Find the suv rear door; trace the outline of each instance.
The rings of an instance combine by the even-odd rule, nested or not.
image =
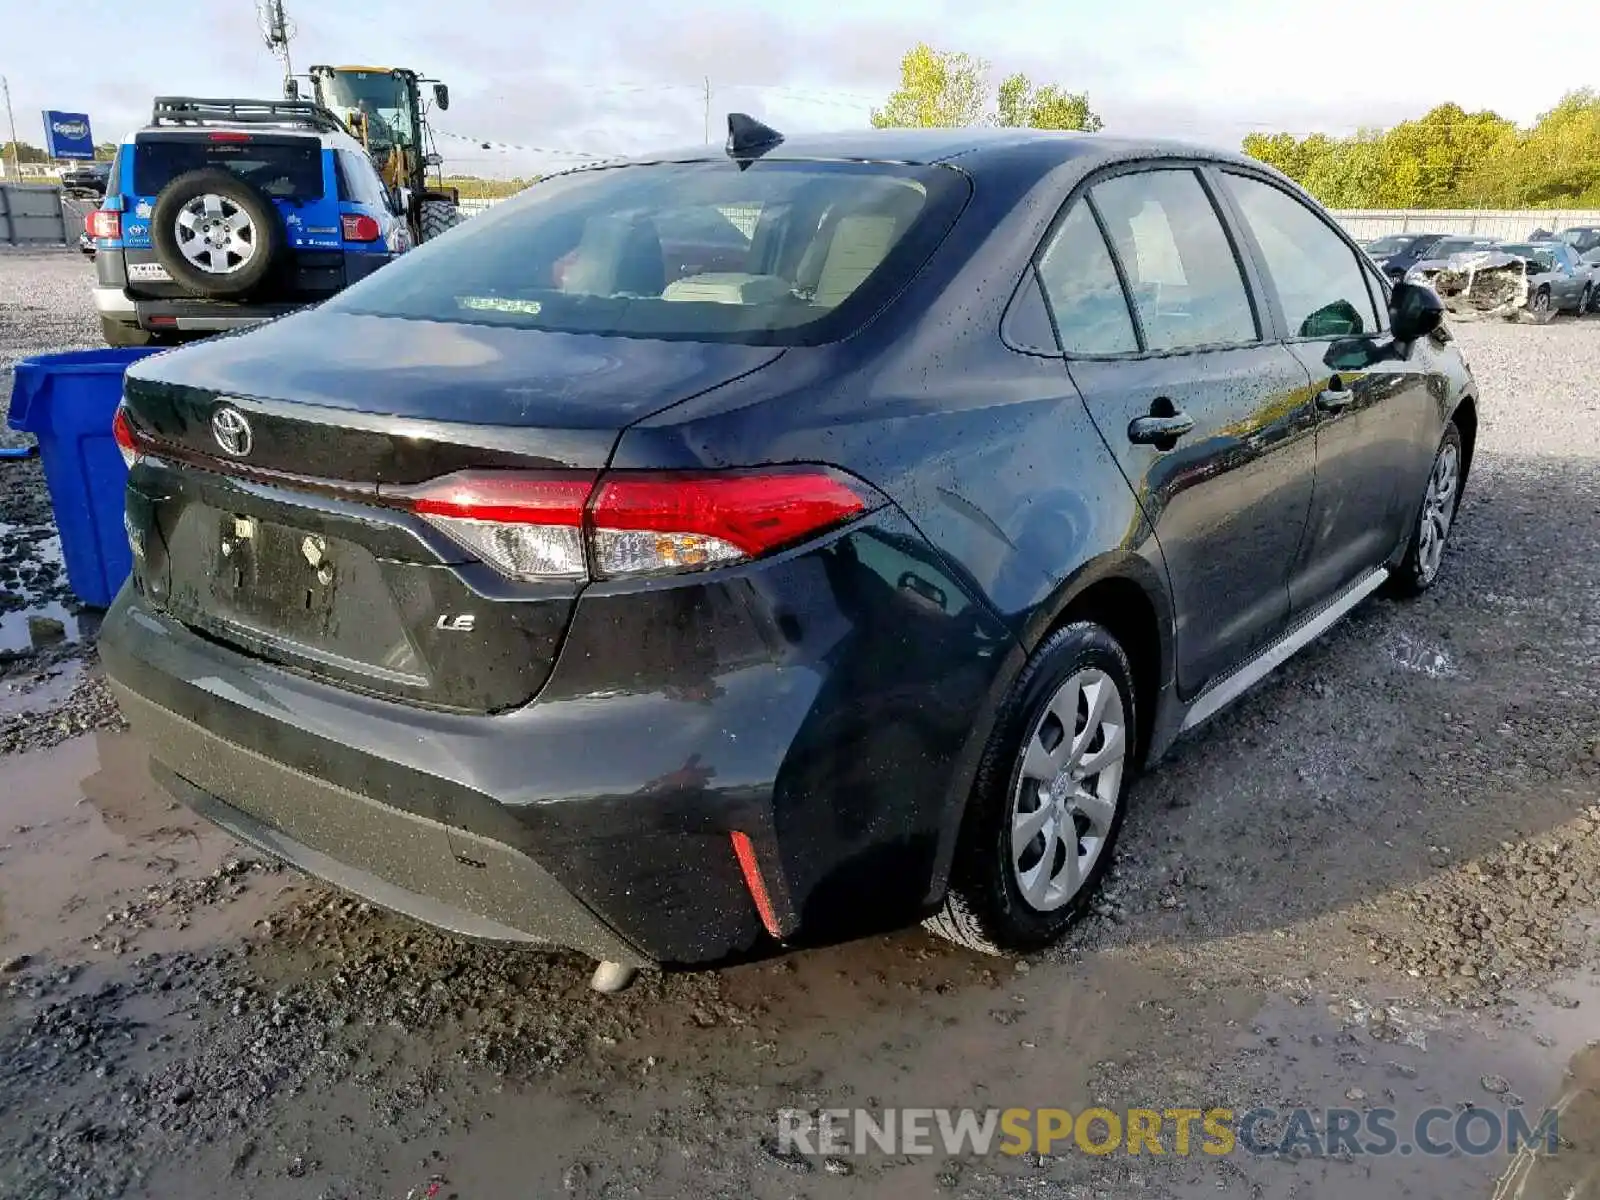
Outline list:
[[[1380,565],[1400,543],[1434,451],[1432,431],[1438,425],[1438,403],[1432,392],[1443,380],[1432,371],[1435,350],[1425,342],[1401,350],[1387,331],[1386,297],[1358,251],[1317,210],[1273,181],[1230,169],[1220,173],[1246,239],[1261,266],[1268,301],[1287,336],[1285,344],[1311,374],[1316,406],[1316,486],[1309,527],[1290,579],[1291,603],[1296,614],[1312,611]]]
[[[1305,371],[1283,347],[1263,335],[1266,328],[1254,305],[1243,265],[1197,169],[1163,167],[1104,176],[1070,205],[1038,262],[1076,387],[1140,501],[1167,563],[1176,616],[1176,656],[1180,691],[1187,698],[1244,661],[1282,631],[1289,613],[1288,571],[1303,535],[1311,500],[1314,467],[1313,418]]]

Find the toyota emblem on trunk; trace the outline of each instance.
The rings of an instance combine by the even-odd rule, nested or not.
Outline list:
[[[218,407],[213,415],[211,424],[215,440],[224,453],[236,457],[245,457],[251,452],[253,438],[250,424],[243,413],[231,406]]]

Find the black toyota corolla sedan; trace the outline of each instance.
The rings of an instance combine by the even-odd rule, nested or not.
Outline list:
[[[1414,594],[1436,581],[1478,430],[1476,387],[1427,289],[1391,284],[1307,195],[1258,162],[1181,145],[1013,130],[879,131],[800,140],[733,118],[729,145],[556,176],[427,245],[312,311],[141,361],[129,374],[116,432],[131,466],[126,518],[136,566],[103,627],[103,654],[120,701],[167,789],[242,840],[376,902],[469,937],[575,948],[601,961],[596,986],[618,986],[638,965],[709,963],[921,920],[976,949],[1023,951],[1050,943],[1084,910],[1111,857],[1134,774],[1377,590]]]

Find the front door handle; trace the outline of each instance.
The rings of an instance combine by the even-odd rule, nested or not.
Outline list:
[[[1317,396],[1317,404],[1320,409],[1331,412],[1341,410],[1354,401],[1355,395],[1354,390],[1346,387],[1338,376],[1333,376],[1327,386]]]
[[[1168,448],[1179,438],[1191,431],[1195,425],[1194,419],[1183,411],[1166,415],[1147,415],[1134,418],[1128,426],[1128,439],[1135,444],[1153,444],[1163,449]]]

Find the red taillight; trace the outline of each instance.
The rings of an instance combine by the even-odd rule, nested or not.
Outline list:
[[[114,415],[112,426],[113,437],[126,464],[130,469],[139,456],[138,442],[125,410],[119,406]]]
[[[592,571],[602,577],[636,576],[700,569],[748,559],[819,533],[865,511],[866,500],[837,476],[821,469],[782,469],[720,474],[667,475],[622,473],[609,476],[596,488],[589,476],[489,471],[466,471],[413,488],[385,492],[387,498],[421,515],[503,573],[519,579],[583,579]]]
[[[702,535],[727,543],[746,556],[755,556],[853,516],[865,508],[861,497],[828,472],[806,470],[705,476],[645,478],[612,477],[602,485],[593,510],[593,525],[600,530]]]
[[[374,218],[360,214],[342,214],[341,219],[342,232],[344,240],[358,242],[372,242],[378,240],[381,234],[380,226]]]
[[[209,140],[215,142],[246,143],[252,141],[252,136],[247,133],[231,131],[214,131],[209,134]]]
[[[86,216],[86,231],[92,239],[118,239],[121,235],[120,213],[97,208]]]

